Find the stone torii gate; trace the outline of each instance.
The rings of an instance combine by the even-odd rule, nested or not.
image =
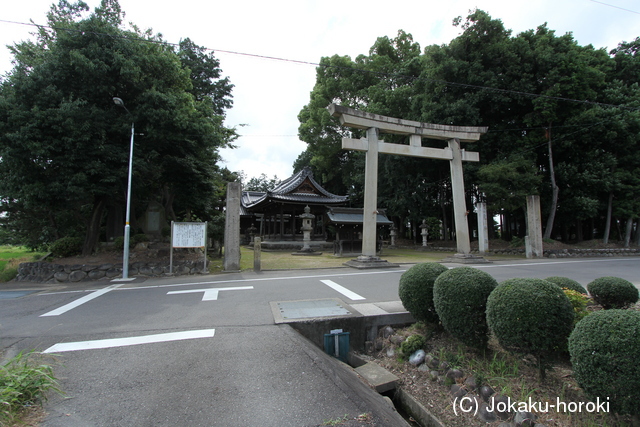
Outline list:
[[[341,148],[366,152],[365,175],[365,189],[363,221],[363,243],[362,254],[355,260],[350,261],[345,264],[358,268],[369,268],[393,266],[376,256],[377,177],[378,173],[378,153],[393,154],[414,157],[449,160],[450,164],[457,248],[457,254],[450,261],[457,262],[472,262],[484,259],[470,255],[470,244],[464,188],[462,161],[479,161],[479,153],[466,151],[460,148],[460,143],[476,141],[487,131],[488,127],[465,127],[423,123],[395,118],[364,112],[332,103],[328,108],[331,115],[339,118],[341,125],[367,130],[367,137],[360,139],[343,138]],[[378,138],[378,132],[405,135],[410,135],[410,145],[386,143]],[[422,146],[422,138],[428,138],[448,141],[448,147],[441,149]]]

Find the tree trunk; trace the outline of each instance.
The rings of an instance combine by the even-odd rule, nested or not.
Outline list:
[[[613,192],[609,192],[609,196],[607,208],[607,214],[605,228],[603,238],[603,243],[608,245],[610,234],[612,215],[612,210]]]
[[[615,218],[616,227],[617,231],[617,240],[620,241],[623,237],[623,235],[620,226],[620,220],[617,218]]]
[[[548,142],[549,162],[549,167],[552,191],[552,202],[550,212],[548,217],[543,239],[550,239],[551,237],[553,227],[557,208],[558,197],[559,189],[556,183],[552,149],[551,130],[551,123],[547,131]]]
[[[443,221],[443,238],[445,242],[449,241],[448,229],[448,225],[446,209],[444,202],[443,202],[441,198],[441,205]]]
[[[85,239],[82,250],[82,256],[88,256],[92,254],[98,242],[103,211],[106,205],[106,196],[101,196],[94,199],[92,214],[88,224]]]
[[[631,234],[633,222],[633,218],[629,217],[627,220],[626,225],[624,241],[624,248],[628,248],[630,244]]]
[[[578,220],[580,219],[576,220],[576,238],[577,242],[581,242],[584,240],[583,233],[583,224],[582,220]]]
[[[166,184],[163,189],[165,214],[166,214],[167,218],[171,218],[172,221],[177,222],[177,217],[173,209],[173,203],[175,196],[169,189],[169,188]]]
[[[60,235],[58,231],[58,227],[54,216],[52,212],[53,211],[49,211],[49,221],[50,225],[54,232],[54,236],[55,240],[56,240],[60,239]]]

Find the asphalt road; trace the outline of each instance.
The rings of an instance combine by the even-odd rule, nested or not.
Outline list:
[[[399,269],[364,271],[349,269],[247,273],[209,276],[151,279],[140,278],[128,283],[97,282],[68,285],[5,284],[0,287],[0,346],[8,357],[22,350],[37,349],[55,354],[56,374],[61,378],[66,397],[53,397],[47,407],[49,415],[43,425],[48,427],[65,426],[312,426],[348,415],[353,417],[385,404],[366,400],[340,381],[311,346],[285,326],[275,325],[270,302],[339,298],[347,303],[398,301],[397,290],[399,278],[408,266]],[[512,277],[532,277],[567,276],[585,285],[597,277],[615,275],[640,286],[640,258],[597,258],[505,262],[474,266],[490,273],[499,281]],[[11,290],[34,291],[28,295],[10,294]]]

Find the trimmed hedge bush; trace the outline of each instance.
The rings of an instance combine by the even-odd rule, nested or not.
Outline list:
[[[498,285],[490,295],[487,302],[487,324],[498,340],[501,346],[511,352],[531,354],[538,358],[541,377],[544,377],[544,365],[541,358],[555,350],[562,349],[573,328],[574,311],[571,303],[560,287],[543,279],[531,278],[516,278],[506,280]]]
[[[433,262],[417,264],[406,271],[401,277],[399,283],[399,297],[405,309],[409,311],[417,321],[432,322],[438,322],[438,317],[433,304],[433,286],[435,281],[439,275],[448,270],[446,266]]]
[[[556,284],[562,288],[566,288],[583,294],[588,294],[587,290],[578,282],[572,279],[565,277],[555,276],[544,279],[548,281]]]
[[[622,414],[640,415],[640,365],[637,360],[640,353],[640,311],[612,309],[599,311],[591,314],[578,323],[569,338],[569,350],[575,379],[591,399],[608,402],[612,411]]]
[[[79,237],[74,237],[68,236],[57,240],[50,245],[49,250],[55,258],[62,258],[77,255],[81,253],[82,249],[83,239]]]
[[[433,291],[434,306],[444,328],[455,337],[467,345],[478,348],[486,348],[488,339],[488,328],[486,320],[486,305],[488,297],[498,284],[496,280],[486,272],[470,267],[459,267],[443,272],[435,281]]]
[[[593,299],[605,309],[622,309],[634,304],[638,301],[639,297],[638,289],[630,282],[621,278],[608,276],[596,279],[588,284],[587,287]]]

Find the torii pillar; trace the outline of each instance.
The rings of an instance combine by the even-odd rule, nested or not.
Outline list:
[[[358,139],[342,138],[342,148],[366,152],[364,209],[363,218],[363,245],[362,254],[356,259],[344,264],[358,268],[373,268],[397,266],[380,259],[376,253],[377,179],[379,153],[393,154],[414,157],[449,160],[450,164],[457,246],[457,254],[445,260],[449,262],[475,263],[488,261],[483,258],[471,255],[464,187],[462,161],[479,161],[479,154],[475,152],[468,152],[460,148],[460,142],[469,142],[476,141],[489,129],[485,127],[462,127],[424,123],[383,116],[364,112],[335,104],[331,104],[328,108],[331,115],[339,118],[341,125],[367,130],[367,138]],[[378,138],[379,131],[392,134],[410,135],[410,145],[386,143]],[[448,141],[448,147],[441,149],[422,146],[421,138],[428,138]]]

